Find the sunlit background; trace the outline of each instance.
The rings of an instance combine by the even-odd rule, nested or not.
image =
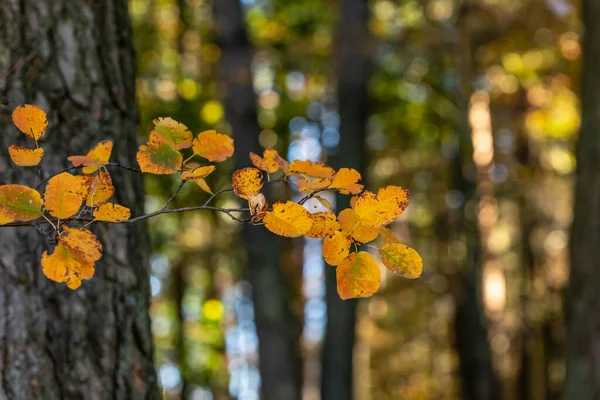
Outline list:
[[[469,256],[471,233],[479,243],[483,263],[478,280],[493,363],[505,399],[513,399],[525,390],[529,399],[555,398],[564,381],[562,290],[568,278],[567,232],[571,219],[574,138],[579,128],[578,65],[581,53],[577,4],[569,0],[371,0],[370,4],[374,67],[369,84],[371,100],[367,142],[369,153],[368,184],[371,189],[395,183],[411,190],[411,205],[392,228],[404,243],[417,249],[425,261],[421,280],[404,280],[382,268],[382,287],[376,295],[359,303],[355,355],[356,398],[361,400],[459,398],[460,385],[455,323],[456,302],[461,293],[461,267]],[[152,220],[152,322],[159,379],[166,399],[258,399],[261,385],[251,287],[243,278],[244,248],[240,225],[221,214],[199,212],[185,215],[168,214]],[[339,20],[338,1],[242,0],[253,52],[252,69],[262,147],[272,146],[289,159],[325,161],[336,154],[340,141],[340,121],[336,101],[336,31]],[[184,123],[195,133],[211,128],[230,134],[220,89],[218,62],[222,53],[215,40],[210,0],[130,0],[138,62],[138,96],[141,136],[149,134],[154,117],[170,116]],[[296,240],[280,251],[290,288],[290,305],[301,329],[304,399],[319,399],[320,348],[326,324],[324,264],[319,239]],[[177,177],[147,178],[148,210],[160,207],[178,185]],[[233,163],[226,161],[208,181],[213,190],[229,186]],[[174,203],[179,207],[201,202],[208,195],[189,184]],[[457,171],[473,187],[477,196],[469,196],[456,180]],[[238,204],[234,196],[224,196],[217,204],[226,208]],[[529,386],[521,387],[525,375]]]

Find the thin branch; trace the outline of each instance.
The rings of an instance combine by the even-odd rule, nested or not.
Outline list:
[[[176,197],[179,193],[187,181],[181,181],[176,190],[171,197],[171,198],[168,199],[161,209],[161,211],[165,211],[168,206]]]

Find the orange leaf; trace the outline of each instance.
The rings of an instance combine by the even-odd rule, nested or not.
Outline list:
[[[121,205],[117,204],[110,203],[106,203],[99,206],[93,213],[94,219],[99,221],[112,222],[119,222],[129,220],[131,215],[130,209]]]
[[[310,231],[305,234],[307,237],[314,238],[325,238],[325,237],[333,234],[340,229],[340,226],[336,219],[335,213],[327,212],[320,212],[309,215],[313,222]]]
[[[36,141],[45,134],[48,124],[46,114],[42,109],[34,105],[25,104],[25,105],[16,107],[12,114],[12,119],[14,123],[20,131],[36,140]]]
[[[356,183],[362,178],[359,172],[353,169],[347,168],[341,168],[335,175],[329,189],[337,189],[343,194],[355,194],[360,193],[363,189],[363,185]]]
[[[63,227],[64,235],[59,236],[58,243],[63,245],[67,249],[77,258],[84,262],[94,262],[100,259],[102,255],[101,254],[102,246],[95,235],[91,231],[83,229],[70,228],[67,226]]]
[[[260,169],[269,173],[273,173],[279,170],[279,166],[277,162],[273,159],[265,158],[261,157],[254,153],[250,151],[249,156],[252,163],[256,168]]]
[[[352,196],[350,200],[350,206],[353,210],[354,209],[359,196],[355,195],[356,196]]]
[[[28,166],[35,166],[39,165],[44,154],[44,150],[42,148],[30,149],[25,147],[10,145],[8,149],[9,154],[13,162],[19,166],[27,167]]]
[[[181,180],[192,180],[198,178],[205,178],[213,172],[217,167],[210,165],[208,166],[200,166],[192,170],[183,171],[181,176]]]
[[[371,227],[380,227],[388,224],[395,220],[400,215],[401,215],[408,205],[409,199],[409,193],[407,190],[397,186],[389,186],[379,190],[377,195],[367,191],[363,192],[358,198],[354,206],[354,210],[364,224]]]
[[[382,227],[379,229],[381,236],[382,240],[384,244],[389,244],[398,243],[400,242],[398,238],[391,230],[384,227]]]
[[[381,277],[379,267],[373,257],[367,252],[362,251],[357,253],[353,253],[342,261],[336,270],[337,286],[339,296],[343,299],[368,297],[374,294],[379,289]]]
[[[330,202],[326,199],[322,197],[317,195],[318,196],[313,196],[313,198],[320,202],[325,208],[331,211],[333,211],[333,207]]]
[[[251,167],[246,167],[235,172],[232,176],[232,185],[235,193],[242,198],[247,199],[249,194],[258,194],[263,185],[262,178],[263,180],[263,174],[259,169]]]
[[[177,150],[188,148],[192,146],[193,135],[184,124],[183,124],[168,117],[166,118],[158,118],[153,121],[155,126],[153,131],[155,131],[164,138]]]
[[[218,162],[226,160],[234,154],[234,143],[232,138],[222,133],[218,133],[214,130],[207,131],[201,132],[193,142],[193,149],[194,153],[213,162]]]
[[[196,185],[200,187],[204,192],[211,194],[213,194],[212,190],[211,189],[205,180],[206,179],[200,178],[194,178],[193,180]]]
[[[248,195],[248,202],[250,210],[251,217],[251,221],[255,224],[263,220],[266,214],[268,207],[268,203],[265,197],[262,193],[254,194],[252,193]]]
[[[354,240],[360,243],[367,243],[372,241],[379,235],[379,229],[370,227],[365,225],[355,212],[355,211],[349,208],[341,211],[338,216],[338,220],[342,230],[348,234],[351,235]]]
[[[16,221],[28,221],[36,219],[43,215],[42,207],[43,203],[40,193],[33,189],[26,186],[13,184],[0,185],[0,224],[7,224]]]
[[[322,253],[325,260],[329,265],[335,266],[339,264],[349,253],[351,242],[350,238],[343,231],[336,231],[333,235],[327,236],[324,240],[322,246]]]
[[[324,164],[310,161],[305,161],[295,160],[289,165],[289,169],[291,173],[305,175],[309,177],[317,178],[321,178],[332,179],[335,173],[334,169]]]
[[[86,156],[78,155],[68,157],[68,160],[75,166],[85,166],[81,171],[85,174],[90,174],[98,170],[102,166],[108,164],[112,152],[113,142],[109,140],[104,140],[100,142],[88,152]]]
[[[156,132],[152,131],[150,135],[148,144],[140,146],[136,158],[140,167],[143,172],[160,175],[161,174],[171,174],[176,172],[180,169],[182,162],[182,156],[180,152],[176,150],[161,136]]]
[[[414,279],[420,277],[422,272],[423,264],[422,260],[418,253],[413,249],[399,243],[391,243],[385,245],[379,249],[380,258],[383,264],[394,273],[409,279]]]
[[[106,172],[101,172],[93,179],[89,188],[86,198],[86,205],[89,207],[94,207],[107,201],[111,198],[115,191],[110,174]]]
[[[312,220],[308,211],[298,204],[291,201],[284,203],[278,202],[273,205],[273,212],[267,212],[264,218],[264,223],[266,228],[277,235],[289,237],[296,237],[301,236],[308,232],[312,225]]]
[[[321,179],[311,180],[305,178],[301,178],[296,180],[296,184],[298,185],[300,192],[309,192],[311,193],[315,191],[322,190],[326,188],[331,184],[331,180],[325,178]]]
[[[73,290],[77,289],[81,284],[81,279],[90,279],[94,273],[94,265],[92,261],[88,263],[81,260],[68,250],[64,245],[59,243],[50,256],[47,252],[43,252],[41,262],[44,275],[51,280],[57,282],[67,282],[67,286]]]
[[[79,211],[83,198],[83,189],[81,180],[67,172],[63,172],[51,178],[49,181],[44,194],[46,208],[51,215],[60,219],[69,218]]]

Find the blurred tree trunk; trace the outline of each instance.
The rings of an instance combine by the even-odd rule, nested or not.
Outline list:
[[[342,0],[340,4],[340,19],[338,31],[337,78],[337,90],[338,104],[341,122],[339,151],[332,161],[332,165],[336,168],[344,167],[357,169],[364,178],[366,174],[366,145],[365,141],[369,106],[368,83],[371,72],[369,18],[368,0]],[[341,300],[337,292],[336,277],[336,268],[327,266],[326,274],[327,327],[322,352],[321,396],[323,400],[349,400],[353,398],[353,352],[355,340],[356,299]],[[337,195],[336,200],[336,208],[337,212],[349,206],[349,196]]]
[[[473,89],[473,57],[475,46],[472,42],[472,36],[466,20],[470,11],[469,7],[464,6],[461,17],[457,22],[457,43],[454,57],[458,76],[458,90],[456,101],[462,111],[457,128],[458,141],[460,152],[455,158],[452,174],[452,188],[464,194],[464,200],[454,224],[457,228],[456,235],[465,242],[466,248],[464,264],[459,267],[459,291],[456,297],[455,328],[456,343],[460,366],[462,398],[468,400],[478,400],[495,399],[500,397],[498,383],[493,370],[491,353],[484,321],[481,301],[482,283],[481,273],[483,261],[477,214],[477,170],[473,171],[473,176],[466,176],[469,167],[476,168],[473,164],[473,145],[471,139],[471,128],[468,117],[470,97]]]
[[[598,132],[600,125],[600,78],[597,71],[600,64],[600,2],[593,0],[585,0],[582,5],[583,9],[582,17],[584,26],[581,89],[582,109],[581,126],[577,148],[577,168],[575,190],[575,204],[570,243],[571,271],[566,297],[567,338],[566,342],[567,372],[563,397],[566,399],[600,399],[600,312],[598,308],[600,304],[600,267],[597,252],[600,247],[600,136]]]
[[[296,326],[289,308],[289,297],[283,270],[280,264],[279,239],[261,226],[245,225],[243,235],[247,257],[245,270],[252,287],[252,294],[255,310],[255,319],[259,342],[259,359],[264,398],[268,400],[293,399],[301,399],[301,366],[299,354],[299,330]],[[214,0],[214,13],[217,43],[222,51],[220,66],[221,72],[221,82],[227,119],[231,125],[236,147],[235,160],[236,169],[250,166],[249,151],[262,154],[258,139],[260,131],[257,121],[256,98],[253,88],[251,68],[252,50],[246,33],[244,16],[239,0]]]
[[[149,302],[149,244],[145,222],[131,225],[100,225],[93,229],[104,245],[103,257],[96,265],[95,276],[76,291],[71,291],[62,284],[51,282],[43,275],[40,260],[42,252],[50,249],[47,236],[31,228],[0,229],[0,352],[0,399],[22,400],[43,399],[159,399],[153,361],[153,349],[148,312]],[[35,186],[40,180],[68,166],[67,156],[85,153],[101,139],[114,140],[113,161],[128,165],[134,164],[136,149],[135,64],[127,0],[92,1],[86,0],[6,0],[0,6],[0,117],[0,184],[17,183]],[[6,148],[12,143],[31,147],[32,143],[11,123],[11,110],[23,103],[37,104],[48,112],[49,128],[40,142],[46,152],[41,169],[16,167],[8,158]],[[131,208],[134,215],[143,214],[144,194],[141,175],[117,169],[112,177],[116,190],[115,201]]]

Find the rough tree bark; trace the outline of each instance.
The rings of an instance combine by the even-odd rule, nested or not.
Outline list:
[[[571,272],[566,298],[567,338],[566,342],[567,372],[563,396],[566,399],[593,399],[600,398],[600,313],[598,307],[600,303],[600,264],[597,257],[597,252],[600,247],[600,137],[598,131],[600,124],[600,78],[597,72],[600,64],[600,25],[598,21],[600,14],[600,2],[593,0],[584,0],[582,4],[582,17],[584,26],[581,89],[582,107],[581,126],[577,148],[577,164],[574,213],[570,244]]]
[[[279,262],[278,239],[263,227],[245,225],[243,233],[247,259],[245,271],[252,286],[252,294],[255,311],[255,319],[259,343],[259,358],[262,383],[262,391],[266,400],[293,399],[301,399],[301,366],[299,354],[299,333],[289,308],[288,295],[283,270]],[[217,42],[222,52],[220,64],[221,74],[221,83],[227,119],[231,126],[236,146],[235,165],[236,169],[250,166],[248,152],[263,154],[258,139],[260,130],[257,120],[256,97],[253,89],[251,67],[252,51],[246,31],[242,7],[238,0],[220,0],[214,2],[214,16]]]
[[[148,240],[144,223],[132,225],[105,225],[92,228],[104,244],[103,258],[97,263],[95,276],[75,292],[48,280],[42,273],[40,262],[42,251],[51,249],[47,239],[34,228],[0,228],[0,398],[16,400],[50,399],[157,399],[159,395],[153,363],[153,350],[149,319]],[[134,164],[136,148],[135,62],[126,0],[5,0],[0,5],[0,170],[0,184],[19,183],[34,186],[44,177],[68,166],[67,155],[83,154],[102,138],[114,140],[113,160],[126,165]],[[6,149],[10,143],[33,146],[11,123],[11,110],[23,103],[37,104],[48,112],[49,128],[41,143],[46,152],[42,170],[16,167],[8,158]],[[119,170],[113,176],[117,201],[130,207],[134,215],[142,213],[144,202],[142,176]]]
[[[340,116],[340,142],[339,151],[332,161],[332,165],[336,168],[344,167],[357,169],[365,178],[367,158],[365,148],[365,142],[369,103],[368,83],[371,72],[369,18],[368,0],[342,0],[340,4],[340,18],[338,30],[338,51],[336,63],[338,67],[337,97]],[[326,272],[327,327],[322,353],[321,396],[323,400],[351,400],[353,396],[353,352],[355,340],[356,300],[341,300],[337,292],[335,268],[329,267]],[[337,211],[349,207],[349,196],[337,195],[336,200]]]

